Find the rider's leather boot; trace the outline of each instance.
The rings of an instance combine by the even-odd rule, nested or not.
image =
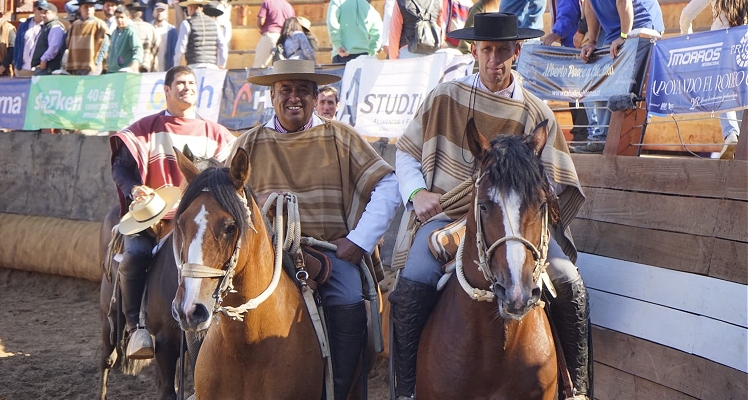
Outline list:
[[[346,400],[353,383],[359,360],[365,346],[367,330],[367,318],[365,302],[360,302],[349,305],[325,307],[329,341],[332,360],[334,384],[334,400]]]
[[[393,325],[392,349],[391,354],[393,359],[395,378],[395,392],[397,398],[412,398],[415,392],[417,352],[422,331],[436,300],[436,287],[408,280],[401,277],[394,291],[388,296],[391,303],[391,321]]]
[[[123,310],[125,315],[127,332],[129,337],[126,352],[126,357],[130,359],[148,359],[153,358],[155,353],[154,344],[150,334],[145,328],[145,326],[139,326],[139,316],[146,278],[145,273],[139,271],[143,265],[148,266],[151,258],[130,254],[126,252],[123,256],[119,269],[120,277],[120,288]]]
[[[554,324],[560,339],[566,362],[575,391],[574,399],[593,399],[593,372],[591,355],[590,330],[588,299],[587,291],[580,276],[571,281],[560,283],[554,282],[557,293],[557,298],[551,300],[551,313]]]

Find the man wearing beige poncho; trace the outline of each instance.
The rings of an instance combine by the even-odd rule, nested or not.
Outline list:
[[[251,166],[250,181],[260,201],[272,192],[290,192],[298,197],[302,235],[337,244],[337,251],[324,251],[331,260],[333,270],[329,281],[318,289],[325,309],[333,368],[334,400],[345,400],[352,384],[359,357],[365,345],[367,323],[361,279],[357,266],[365,253],[371,253],[386,231],[398,208],[398,184],[392,168],[378,155],[370,145],[349,126],[335,121],[323,120],[313,113],[318,86],[338,81],[340,77],[315,72],[314,63],[306,60],[284,60],[273,63],[273,73],[247,78],[252,83],[269,86],[275,115],[264,125],[248,130],[235,143],[249,152]]]
[[[515,15],[499,13],[476,14],[474,27],[450,32],[449,37],[473,41],[472,54],[479,65],[479,73],[456,81],[440,84],[430,93],[397,143],[396,170],[402,199],[407,209],[398,234],[392,263],[394,268],[402,268],[396,287],[389,297],[392,307],[394,368],[396,377],[396,396],[400,399],[413,398],[416,374],[416,354],[422,329],[436,300],[436,285],[440,275],[441,262],[435,259],[427,245],[429,234],[468,212],[469,195],[444,210],[440,205],[440,196],[458,186],[472,175],[474,161],[465,141],[465,128],[469,118],[474,118],[478,131],[490,139],[500,133],[528,134],[541,122],[548,120],[549,137],[542,154],[542,160],[561,204],[561,223],[553,231],[548,256],[550,264],[547,270],[559,295],[552,302],[552,319],[558,331],[576,392],[576,400],[591,397],[589,365],[588,304],[586,289],[575,265],[576,251],[568,227],[584,200],[573,163],[564,138],[551,110],[538,98],[522,88],[518,75],[511,71],[511,65],[520,53],[520,40],[541,36],[543,31],[518,28]],[[417,219],[421,224],[415,235],[411,233]]]

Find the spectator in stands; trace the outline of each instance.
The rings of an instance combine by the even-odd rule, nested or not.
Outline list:
[[[128,11],[125,6],[119,5],[115,11],[115,16],[117,23],[117,28],[112,35],[107,62],[108,72],[112,73],[117,72],[131,72],[135,73],[139,72],[139,66],[143,59],[143,52],[142,42],[134,25],[130,20]]]
[[[315,112],[320,116],[327,119],[335,119],[339,103],[338,91],[334,86],[326,85],[318,88],[318,93],[316,97]]]
[[[547,0],[501,0],[500,7],[500,12],[511,13],[517,15],[519,19],[519,27],[537,29],[543,29],[544,22],[543,17],[546,8]]]
[[[494,12],[499,12],[500,0],[480,0],[472,6],[469,11],[467,17],[465,24],[465,28],[474,27],[474,19],[475,15],[479,13]],[[471,44],[467,41],[461,39],[459,46],[459,50],[464,54],[470,54],[471,50],[470,51]]]
[[[159,44],[160,37],[156,33],[154,26],[150,23],[143,20],[143,13],[146,9],[146,5],[136,0],[127,5],[132,21],[132,25],[140,38],[143,52],[142,61],[139,68],[139,72],[148,72],[152,71]]]
[[[214,157],[223,160],[221,151],[235,138],[228,130],[219,124],[200,117],[195,113],[198,96],[195,73],[185,66],[176,66],[166,72],[164,80],[164,94],[166,102],[166,110],[143,118],[117,133],[110,136],[111,157],[111,175],[117,187],[121,217],[127,213],[132,202],[144,202],[157,191],[179,187],[184,178],[178,171],[172,146],[182,146],[187,143],[194,154],[201,157]],[[154,357],[154,344],[145,326],[139,326],[139,313],[146,277],[146,272],[151,260],[155,239],[148,233],[149,224],[135,224],[144,225],[139,231],[123,233],[124,250],[119,270],[122,304],[128,338],[125,357],[141,359]],[[169,212],[162,218],[171,220],[173,213]]]
[[[281,34],[278,41],[277,48],[271,53],[279,53],[273,58],[282,59],[301,59],[315,62],[316,58],[316,54],[309,41],[298,19],[299,17],[290,17],[285,22],[282,28]]]
[[[117,26],[115,15],[115,11],[118,5],[122,5],[124,3],[120,0],[106,0],[102,2],[101,10],[104,16],[104,20],[108,27],[110,35],[113,33]]]
[[[439,25],[444,27],[444,8],[442,4],[442,0],[396,0],[391,17],[388,53],[388,59],[394,59],[420,57],[424,55],[413,53],[408,50],[408,45],[414,37],[416,33],[416,25],[418,12],[417,7],[424,13],[428,14],[433,18],[437,16],[433,21]]]
[[[331,0],[326,20],[329,34],[334,54],[332,59],[332,63],[345,63],[362,55],[374,56],[379,51],[381,42],[382,20],[378,12],[370,4],[367,0]]]
[[[36,38],[41,31],[43,24],[43,9],[41,6],[48,4],[46,0],[38,0],[33,3],[34,8],[33,13],[33,17],[29,18],[20,25],[16,34],[15,44],[13,50],[13,63],[15,76],[22,77],[29,77],[33,74],[31,64]]]
[[[360,355],[366,346],[367,317],[358,265],[366,254],[372,252],[387,229],[398,208],[398,188],[393,170],[355,130],[338,121],[324,121],[313,113],[317,85],[336,83],[340,78],[334,75],[316,73],[313,62],[303,60],[282,60],[273,63],[273,73],[248,77],[252,84],[269,86],[275,114],[267,123],[247,131],[237,139],[235,148],[240,146],[249,152],[250,164],[262,167],[252,169],[250,179],[262,205],[271,192],[296,193],[298,197],[302,235],[337,244],[337,251],[324,251],[332,263],[332,277],[319,291],[327,322],[333,371],[334,400],[345,400],[354,380]]]
[[[198,68],[224,68],[227,60],[228,52],[228,46],[217,22],[203,12],[203,7],[209,4],[209,0],[188,0],[180,4],[187,7],[189,18],[183,21],[179,29],[174,59],[174,65],[180,65],[184,54],[188,66],[193,69]]]
[[[257,16],[257,27],[260,29],[261,37],[256,46],[253,68],[260,68],[269,66],[271,59],[271,51],[277,44],[284,22],[289,18],[295,16],[295,12],[291,5],[285,0],[263,0]]]
[[[582,19],[582,14],[579,0],[556,0],[556,14],[554,17],[554,24],[550,33],[542,37],[541,42],[545,45],[551,45],[556,42],[565,47],[575,48],[574,39],[579,27],[579,23]],[[570,132],[573,137],[573,141],[577,142],[586,140],[588,136],[588,132],[587,127],[589,123],[587,115],[587,110],[584,108],[576,108],[576,103],[569,103],[571,117],[574,125]]]
[[[447,0],[446,11],[446,22],[443,31],[445,33],[444,42],[445,48],[450,49],[454,49],[460,51],[460,40],[449,37],[448,34],[452,31],[465,28],[469,12],[474,5],[473,0]]]
[[[94,8],[95,0],[78,0],[79,11],[82,19],[74,22],[71,26],[66,41],[68,52],[66,68],[69,73],[75,75],[98,75],[102,74],[103,63],[109,47],[110,38],[109,29],[104,21],[94,16]]]
[[[230,7],[223,2],[213,0],[204,6],[204,13],[208,16],[212,18],[217,22],[219,29],[219,35],[221,36],[221,40],[226,44],[223,58],[228,61],[228,55],[229,45],[232,35],[232,30],[231,21],[225,17],[230,11]]]
[[[11,14],[0,10],[0,76],[13,76],[13,67],[12,69],[14,48],[16,38],[16,29],[8,20]]]
[[[456,81],[441,83],[429,94],[397,143],[396,166],[401,198],[406,208],[405,219],[410,220],[414,216],[423,223],[413,236],[414,225],[402,225],[396,243],[413,243],[406,257],[399,245],[394,251],[394,260],[405,260],[405,266],[394,263],[393,267],[403,269],[396,286],[389,297],[393,327],[392,352],[396,381],[395,392],[398,399],[413,399],[415,387],[417,351],[422,330],[436,301],[436,288],[443,264],[434,257],[429,249],[427,238],[431,232],[462,216],[471,196],[466,196],[445,210],[440,205],[440,196],[471,177],[473,160],[469,160],[464,133],[469,117],[473,116],[479,130],[489,139],[500,133],[497,127],[506,127],[502,133],[521,135],[529,134],[540,123],[547,123],[549,134],[541,159],[558,173],[547,175],[552,186],[561,199],[561,211],[566,215],[554,229],[549,245],[547,270],[557,292],[557,298],[551,299],[552,321],[557,330],[576,394],[575,399],[586,399],[593,381],[589,375],[588,328],[588,297],[584,283],[571,259],[575,260],[576,248],[564,233],[584,200],[572,160],[553,113],[544,102],[523,88],[519,76],[510,68],[521,52],[520,40],[543,36],[543,31],[518,27],[515,15],[502,13],[484,13],[475,15],[475,26],[449,33],[454,38],[473,41],[472,54],[478,64],[479,72]]]
[[[731,27],[747,24],[748,4],[747,0],[691,0],[685,7],[682,12],[680,18],[680,26],[681,34],[688,34],[693,32],[692,25],[693,20],[710,4],[712,5],[712,14],[713,20],[710,30],[716,30],[725,29]],[[719,119],[722,130],[722,135],[725,143],[720,153],[720,159],[732,159],[735,152],[739,134],[739,127],[736,110],[719,114]]]
[[[601,29],[605,46],[609,46],[612,59],[616,57],[631,30],[639,28],[649,28],[661,34],[664,30],[661,10],[657,0],[604,0],[595,2],[589,1],[584,2],[584,13],[588,26],[589,41],[581,50],[581,59],[585,62],[589,62],[594,51],[597,47]],[[589,120],[592,125],[598,125],[589,133],[588,144],[571,147],[571,151],[576,153],[593,154],[603,152],[608,130],[605,126],[608,126],[611,114],[607,108],[607,101],[598,101],[595,108],[589,114]]]
[[[316,36],[312,33],[311,29],[311,25],[310,21],[306,18],[298,15],[297,19],[300,25],[308,40],[308,42],[315,53],[317,54],[318,48],[318,42]]]
[[[174,26],[167,21],[168,15],[168,5],[164,3],[160,2],[155,4],[153,15],[155,32],[158,38],[157,43],[156,55],[155,57],[153,71],[158,72],[164,72],[171,68],[174,64],[174,55],[178,33]]]
[[[64,5],[65,13],[66,11],[68,21],[72,24],[76,20],[80,19],[80,14],[78,10],[78,4],[77,0],[70,0]],[[101,2],[95,3],[95,11],[103,10],[103,6]],[[112,21],[112,28],[113,30],[115,25]],[[114,11],[109,14],[112,16]]]
[[[381,32],[381,48],[387,56],[389,53],[390,31],[393,12],[396,2],[396,0],[386,0],[384,5],[383,22],[383,28]]]
[[[57,8],[53,3],[48,3],[40,8],[44,8],[43,17],[44,25],[37,39],[32,59],[32,68],[34,71],[34,75],[49,75],[54,71],[62,68],[62,60],[64,52],[64,47],[65,27],[59,19],[57,15]]]

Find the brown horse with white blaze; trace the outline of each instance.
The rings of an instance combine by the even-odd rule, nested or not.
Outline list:
[[[473,191],[464,238],[457,257],[456,272],[448,281],[422,333],[417,363],[416,398],[421,399],[436,399],[551,400],[557,397],[558,369],[554,342],[549,322],[543,308],[539,307],[549,238],[548,223],[559,220],[559,207],[539,158],[547,140],[546,121],[538,126],[530,136],[500,135],[490,143],[479,133],[471,119],[467,127],[467,141],[478,170]]]
[[[311,319],[299,290],[288,276],[275,269],[273,245],[251,190],[247,189],[250,167],[247,153],[240,147],[232,160],[230,168],[210,168],[200,173],[178,153],[178,163],[189,184],[180,203],[174,229],[174,254],[181,272],[177,292],[173,302],[173,312],[185,331],[209,328],[196,363],[194,379],[197,399],[320,399],[323,391],[324,363]]]

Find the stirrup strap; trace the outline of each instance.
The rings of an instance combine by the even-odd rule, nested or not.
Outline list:
[[[575,398],[575,389],[573,385],[571,376],[567,366],[560,339],[556,328],[551,316],[551,307],[545,307],[545,313],[553,335],[557,357],[558,371],[562,378],[564,394],[566,399]]]
[[[320,311],[313,297],[313,292],[311,288],[306,285],[302,285],[301,291],[313,325],[319,343],[322,356],[325,362],[324,380],[327,400],[333,400],[334,396],[333,373],[332,362],[329,343],[326,334],[326,329],[322,320]]]

